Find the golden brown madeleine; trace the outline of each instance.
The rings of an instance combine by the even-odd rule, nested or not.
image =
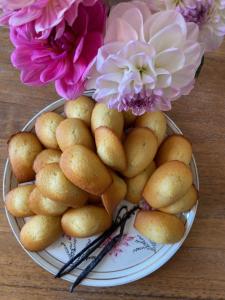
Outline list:
[[[36,157],[33,164],[33,171],[34,169],[35,173],[38,173],[42,167],[43,168],[46,165],[52,163],[58,163],[60,159],[60,157],[62,153],[60,150],[52,149],[46,149],[42,151],[36,156]]]
[[[86,96],[81,96],[75,100],[67,101],[66,102],[64,108],[65,113],[68,119],[69,118],[77,118],[83,120],[86,124],[86,125],[90,127],[91,123],[91,117],[93,109],[95,105],[95,102],[90,98]]]
[[[193,178],[192,177],[192,173],[189,167],[182,162],[178,161],[170,161],[160,166],[153,174],[148,181],[145,187],[143,192],[143,196],[150,205],[155,208],[159,208],[167,206],[175,202],[183,196],[186,195],[185,194],[191,186]]]
[[[47,112],[38,117],[35,124],[35,130],[37,135],[39,139],[46,148],[54,149],[58,149],[59,147],[56,138],[56,129],[60,123],[60,122],[64,120],[64,118],[60,115],[54,112]]]
[[[21,183],[33,180],[35,176],[35,172],[33,170],[33,163],[37,155],[41,152],[43,148],[41,144],[37,138],[33,133],[25,132],[21,132],[12,136],[8,143],[8,147],[9,157],[12,168],[13,173],[17,179],[17,181]]]
[[[62,233],[61,222],[61,217],[45,216],[41,215],[37,215],[33,217],[22,227],[20,234],[20,240],[22,244],[27,250],[32,251],[41,251],[48,247],[49,246],[59,238]]]
[[[7,209],[13,216],[18,217],[27,217],[33,215],[33,211],[29,208],[29,203],[28,201],[30,194],[35,187],[35,185],[31,184],[33,185],[22,185],[15,188],[9,192],[6,196],[6,207]]]
[[[142,199],[142,193],[146,183],[151,175],[152,175],[156,168],[155,162],[153,160],[148,167],[143,171],[139,174],[132,178],[130,178],[126,179],[127,187],[127,191],[126,200],[136,204]]]
[[[89,237],[100,233],[105,231],[111,226],[112,222],[112,218],[108,214],[104,208],[90,205],[75,209],[69,209],[63,216],[61,222],[64,233],[70,236],[82,238]]]
[[[59,146],[62,151],[64,151],[69,147],[78,144],[83,145],[93,150],[95,149],[95,146],[93,138],[90,131],[87,126],[82,120],[74,118],[69,118],[71,119],[66,119],[60,123],[56,130],[56,138]]]
[[[120,138],[122,137],[124,125],[124,120],[122,112],[118,112],[118,111],[113,109],[109,109],[106,104],[102,103],[97,103],[99,104],[96,104],[93,110],[91,120],[91,127],[93,132],[95,132],[95,131],[98,127],[103,126],[107,127],[114,131],[115,134]]]
[[[101,127],[103,126],[99,127],[95,130],[95,139],[97,150],[98,155],[105,164],[115,170],[120,172],[125,170],[127,166],[126,158],[124,148],[120,140],[116,134],[110,129],[107,127]]]
[[[161,211],[168,213],[175,214],[189,211],[196,203],[198,198],[198,193],[195,187],[192,185],[188,190],[185,195],[178,200],[174,203],[170,205],[159,209]]]
[[[128,110],[130,111],[123,111],[124,120],[125,124],[126,127],[130,127],[134,122],[136,120],[137,116],[132,113],[132,111]]]
[[[158,144],[157,139],[154,134],[150,129],[146,128],[135,128],[129,132],[125,140],[124,145],[125,152],[127,159],[127,169],[123,173],[123,175],[129,178],[133,177],[137,175],[147,168],[154,158],[157,150]]]
[[[113,182],[109,188],[102,194],[102,201],[105,208],[109,215],[112,216],[114,211],[120,202],[125,198],[127,190],[127,187],[125,181],[120,177],[113,172],[111,172],[112,178],[113,178]]]
[[[147,127],[151,129],[154,133],[156,136],[158,140],[158,144],[160,144],[163,140],[165,137],[167,128],[167,124],[166,119],[163,113],[159,111],[160,112],[149,112],[144,114],[136,119],[135,126],[138,127]]]
[[[29,197],[29,206],[31,210],[32,211],[36,214],[40,215],[55,216],[59,216],[63,214],[68,208],[68,206],[58,201],[54,201],[42,195],[39,189],[38,188],[34,188]]]
[[[65,176],[60,168],[58,163],[52,163],[54,164],[49,164],[42,168],[36,176],[36,184],[42,194],[52,200],[58,201],[72,207],[82,206],[87,202],[88,194],[84,191],[70,182]]]
[[[63,153],[60,160],[60,166],[62,170],[65,175],[72,183],[91,194],[96,195],[100,195],[110,186],[112,182],[112,178],[110,173],[106,167],[95,153],[89,149],[81,145],[74,145],[69,148],[65,151]]]
[[[192,146],[190,142],[182,135],[172,135],[165,139],[161,146],[160,147],[156,157],[156,162],[158,166],[168,161],[175,160],[181,161],[188,165],[190,163],[192,156]]]
[[[183,236],[185,231],[185,227],[183,221],[176,216],[156,211],[139,211],[136,216],[134,226],[140,233],[152,241],[158,243],[166,244],[169,243],[175,243],[179,241]]]

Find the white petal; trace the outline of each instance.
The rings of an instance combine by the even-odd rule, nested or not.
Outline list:
[[[123,20],[124,20],[132,26],[132,27],[136,32],[140,41],[144,41],[144,32],[143,28],[144,22],[141,12],[136,8],[132,8],[125,12],[123,16]]]
[[[150,3],[146,3],[143,1],[133,1],[132,3],[139,9],[143,17],[144,22],[148,19],[151,14],[152,14],[150,9],[149,8],[147,4],[148,4]]]
[[[108,20],[111,21],[111,19],[119,18],[123,16],[123,14],[131,8],[135,7],[133,3],[131,2],[121,2],[123,3],[119,3],[111,8],[110,13]]]
[[[138,40],[138,35],[137,33],[131,25],[124,20],[120,18],[116,18],[112,24],[111,22],[106,30],[105,43],[114,42],[128,42],[132,40]]]
[[[187,24],[187,38],[188,40],[192,40],[194,43],[194,41],[198,41],[199,35],[199,28],[195,23],[189,22]]]
[[[195,75],[195,71],[190,67],[186,67],[181,70],[173,74],[172,82],[172,86],[175,88],[179,89],[186,86],[194,79]]]
[[[97,60],[96,67],[99,72],[101,72],[101,69],[105,61],[108,56],[117,52],[123,45],[123,43],[119,42],[113,42],[115,43],[110,43],[103,46],[99,49],[98,54],[96,60]]]
[[[183,36],[186,37],[187,30],[185,21],[181,14],[178,13],[174,10],[170,10],[166,11],[163,11],[152,15],[144,25],[145,40],[148,41],[152,38],[160,31],[168,26],[172,24],[179,26]]]
[[[172,81],[172,77],[169,71],[165,69],[160,68],[162,69],[156,69],[157,74],[156,83],[156,88],[165,88],[170,86]]]
[[[201,45],[198,43],[193,43],[189,41],[186,43],[185,44],[184,48],[185,62],[185,66],[190,65],[192,65],[197,69],[201,61],[203,53],[203,49]]]
[[[157,52],[160,52],[165,50],[169,48],[178,48],[183,44],[184,40],[184,36],[179,26],[175,24],[171,24],[160,31],[152,38],[150,39],[149,44],[153,47],[154,47]]]
[[[167,70],[171,73],[173,73],[177,71],[183,67],[185,62],[185,57],[181,50],[174,48],[176,49],[168,49],[158,54],[155,59],[155,67],[158,68],[162,68]]]
[[[103,76],[98,77],[97,82],[97,86],[99,86],[99,84],[103,84],[107,83],[108,85],[108,82],[114,82],[118,84],[121,81],[122,77],[122,73],[108,73],[110,74],[101,75]]]

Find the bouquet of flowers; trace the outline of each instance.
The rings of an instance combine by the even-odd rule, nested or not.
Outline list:
[[[0,0],[1,13],[0,24],[9,26],[11,41],[15,48],[11,57],[12,64],[21,71],[21,81],[25,84],[33,86],[42,86],[54,82],[57,93],[66,99],[74,99],[83,93],[84,89],[94,89],[93,97],[96,101],[107,103],[108,107],[123,111],[131,110],[135,115],[140,115],[146,112],[171,109],[171,102],[183,95],[189,94],[195,83],[195,77],[203,58],[205,52],[216,50],[222,42],[225,34],[225,0],[137,0],[119,3],[110,9],[102,0]]]

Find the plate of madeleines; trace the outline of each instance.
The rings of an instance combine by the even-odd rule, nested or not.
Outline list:
[[[3,191],[7,218],[17,240],[30,257],[38,264],[52,274],[56,274],[65,263],[90,244],[97,237],[111,227],[119,210],[124,205],[130,209],[136,205],[139,209],[128,219],[121,238],[96,267],[87,275],[82,284],[90,286],[115,286],[135,281],[155,271],[168,261],[179,249],[189,233],[197,211],[199,182],[197,169],[190,142],[170,118],[161,112],[150,112],[136,117],[130,112],[119,112],[109,108],[103,103],[97,103],[92,100],[91,93],[87,93],[75,100],[66,101],[62,99],[50,104],[31,119],[20,132],[15,133],[8,141],[8,159],[5,167],[3,183]],[[62,278],[73,283],[79,275],[98,254],[104,246],[105,241],[91,256]]]

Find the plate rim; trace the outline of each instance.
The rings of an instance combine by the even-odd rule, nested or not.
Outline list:
[[[180,241],[172,246],[168,252],[161,257],[157,259],[158,261],[152,266],[145,266],[140,270],[118,278],[106,279],[87,278],[80,284],[87,286],[103,287],[107,287],[121,285],[129,283],[137,280],[149,275],[154,272],[168,262],[176,253],[180,248],[187,237],[192,227],[196,215],[198,204],[198,200],[196,204],[189,212],[190,215],[187,220],[187,224],[184,236]],[[56,266],[51,265],[51,263],[47,261],[38,254],[43,252],[33,252],[26,250],[20,241],[19,236],[19,230],[18,225],[16,222],[16,218],[9,214],[5,206],[5,211],[7,220],[14,235],[17,241],[25,252],[26,252],[33,261],[44,269],[48,272],[54,275],[57,273],[58,269]],[[21,131],[25,131],[33,123],[35,119],[43,113],[47,111],[51,111],[60,107],[65,103],[65,99],[62,98],[54,102],[53,102],[46,106],[33,116],[24,126]],[[7,174],[9,166],[9,158],[7,158],[4,169],[3,178],[3,201],[5,204],[6,186],[6,182]],[[192,162],[194,171],[195,171],[196,180],[195,184],[198,191],[199,189],[199,177],[198,170],[195,158],[192,153]],[[164,113],[167,120],[180,134],[183,134],[179,127],[175,123],[171,118]],[[67,281],[73,282],[76,276],[73,274],[67,274],[61,278]],[[92,96],[92,91],[87,91],[83,94],[87,96]]]

